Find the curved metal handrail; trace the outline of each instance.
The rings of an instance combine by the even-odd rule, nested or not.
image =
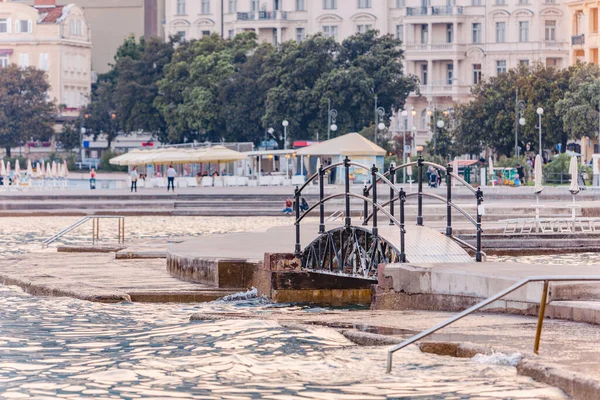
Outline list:
[[[459,206],[451,201],[449,202],[444,198],[438,195],[430,193],[422,193],[422,195],[426,197],[430,197],[441,201],[452,206],[452,207],[458,211],[477,227],[477,223],[475,219],[463,209]],[[395,202],[400,200],[400,196],[395,196],[392,200],[388,200],[388,201],[382,204],[382,208],[388,206],[391,202]],[[370,221],[374,213],[370,213],[364,221],[365,224]],[[404,197],[413,197],[418,196],[418,193],[407,193]]]
[[[300,193],[305,189],[305,187],[319,176],[319,172],[317,172],[312,175],[309,178],[298,190],[299,194]],[[345,162],[339,162],[330,165],[321,169],[325,172],[331,169],[335,168],[339,166],[343,166]]]

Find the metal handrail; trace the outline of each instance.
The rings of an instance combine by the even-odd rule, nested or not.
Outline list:
[[[536,336],[534,344],[534,353],[539,355],[539,348],[549,286],[549,282],[562,281],[600,281],[600,276],[581,276],[567,275],[565,276],[535,276],[526,278],[514,284],[508,288],[485,300],[467,309],[455,316],[404,341],[388,350],[386,371],[390,374],[392,366],[392,359],[393,353],[402,349],[415,342],[432,334],[445,327],[450,325],[459,320],[504,297],[522,287],[532,282],[544,282],[536,332]]]
[[[60,238],[66,234],[72,231],[86,222],[92,220],[93,224],[92,231],[92,244],[99,240],[99,219],[119,219],[118,234],[118,243],[124,243],[125,239],[125,216],[92,216],[87,216],[81,219],[47,239],[42,242],[42,246],[46,248],[52,243]]]

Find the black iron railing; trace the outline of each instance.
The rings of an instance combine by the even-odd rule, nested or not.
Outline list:
[[[326,233],[324,204],[332,199],[345,198],[345,216],[344,225],[346,229],[352,228],[351,209],[350,202],[352,198],[363,200],[363,225],[372,224],[372,235],[377,238],[378,232],[378,212],[382,213],[389,218],[389,224],[398,226],[400,233],[400,258],[403,263],[406,255],[405,242],[405,205],[407,198],[417,196],[417,225],[423,226],[423,198],[427,197],[446,203],[446,225],[445,234],[454,240],[452,225],[452,209],[456,210],[475,226],[477,231],[477,240],[476,247],[472,247],[476,254],[475,258],[477,262],[481,262],[483,257],[481,241],[482,229],[481,224],[483,193],[480,188],[475,189],[454,171],[451,165],[445,166],[425,161],[420,154],[417,161],[398,166],[391,166],[388,171],[382,174],[376,166],[368,167],[362,164],[353,162],[347,157],[341,162],[335,163],[325,167],[321,166],[302,186],[295,189],[295,212],[296,218],[295,225],[296,235],[295,252],[298,257],[302,255],[300,223],[310,212],[319,207],[319,234]],[[446,172],[446,198],[436,194],[423,192],[423,170],[424,166],[431,166]],[[453,179],[459,182],[475,194],[477,204],[477,209],[475,218],[452,201],[452,187]],[[325,196],[324,180],[326,171],[339,167],[344,167],[345,183],[345,191],[341,193]],[[403,188],[397,188],[395,184],[396,173],[401,169],[417,166],[418,186],[418,192],[407,194]],[[352,193],[350,189],[350,168],[354,166],[371,171],[371,184],[364,187],[362,195]],[[305,188],[319,177],[319,200],[301,215],[299,207],[302,193]],[[389,187],[389,200],[381,203],[378,198],[377,184],[381,182]],[[395,217],[395,202],[399,202],[399,218]],[[372,206],[369,214],[369,202]]]

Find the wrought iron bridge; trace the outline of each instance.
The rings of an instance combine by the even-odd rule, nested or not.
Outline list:
[[[444,166],[424,160],[420,154],[418,160],[399,166],[390,166],[389,170],[381,173],[375,165],[371,167],[351,161],[347,156],[343,161],[319,168],[302,186],[295,189],[295,255],[302,260],[303,269],[324,273],[330,273],[377,280],[377,268],[379,264],[406,263],[474,262],[465,249],[470,248],[475,254],[475,261],[481,262],[485,255],[482,251],[481,242],[482,227],[481,222],[483,194],[480,188],[475,189],[454,171],[451,165]],[[423,198],[431,198],[446,204],[446,223],[445,234],[424,226]],[[423,191],[423,170],[428,165],[446,172],[446,197]],[[476,246],[472,246],[454,236],[452,226],[453,208],[476,227]],[[471,191],[477,204],[476,215],[472,216],[452,201],[452,185],[454,179]],[[325,196],[325,175],[328,171],[342,166],[345,176],[345,192]],[[350,185],[350,167],[356,167],[371,170],[371,184],[364,187],[362,194],[352,193]],[[417,167],[417,193],[407,193],[402,186],[397,187],[395,178],[398,171],[411,167]],[[310,241],[301,241],[301,223],[317,206],[319,210],[319,221],[317,237]],[[333,200],[344,198],[345,211],[336,214],[344,217],[344,224],[326,222],[325,204]],[[299,206],[303,191],[318,178],[319,185],[319,201],[301,213]],[[416,225],[408,227],[405,220],[405,203],[416,196],[417,212]],[[361,224],[353,224],[351,213],[351,199],[363,202],[363,214]],[[383,200],[380,194],[381,186],[390,193]],[[380,224],[380,217],[384,217],[384,224]],[[309,244],[302,248],[302,242]]]

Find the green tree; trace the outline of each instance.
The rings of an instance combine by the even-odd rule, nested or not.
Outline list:
[[[218,141],[225,137],[227,110],[219,100],[221,86],[232,79],[236,72],[246,61],[250,53],[256,46],[256,36],[253,31],[236,35],[233,39],[224,40],[216,34],[185,43],[177,48],[174,53],[170,64],[166,66],[163,79],[158,82],[159,95],[155,101],[155,105],[165,118],[167,128],[162,141],[174,141],[178,142],[196,139]]]
[[[430,128],[434,135],[431,140],[426,142],[427,153],[430,155],[440,155],[445,161],[452,160],[457,156],[465,153],[459,153],[455,144],[455,120],[449,115],[445,115],[436,121],[432,120],[430,124]],[[441,119],[444,123],[444,125],[441,129],[437,124]]]
[[[532,142],[536,147],[538,142],[537,117],[536,111],[538,107],[543,107],[545,111],[542,123],[544,148],[552,147],[559,142],[566,146],[567,136],[563,128],[562,120],[556,116],[555,104],[563,96],[568,85],[569,72],[537,64],[531,67],[522,65],[507,72],[483,81],[472,89],[473,99],[468,103],[457,106],[457,118],[460,122],[457,126],[456,137],[458,148],[467,149],[469,153],[481,151],[485,147],[491,148],[500,155],[509,155],[514,153],[515,113],[515,91],[519,89],[519,98],[525,102],[524,118],[528,121],[525,126],[519,128],[519,145],[524,148],[525,143]]]
[[[56,140],[63,148],[67,150],[71,150],[79,148],[81,144],[81,139],[79,129],[80,128],[73,123],[64,123],[62,129],[56,136]]]
[[[564,95],[564,97],[557,101],[556,108],[556,113],[558,117],[562,119],[563,127],[569,138],[574,139],[579,139],[583,137],[596,137],[599,128],[598,124],[599,118],[600,96],[600,67],[594,64],[578,64],[571,69],[571,73],[568,89]]]
[[[46,97],[50,87],[45,72],[32,67],[23,69],[13,64],[5,68],[0,68],[0,146],[6,149],[7,156],[10,157],[12,147],[16,147],[30,138],[43,140],[47,140],[53,133],[53,127],[56,110],[56,105]]]

